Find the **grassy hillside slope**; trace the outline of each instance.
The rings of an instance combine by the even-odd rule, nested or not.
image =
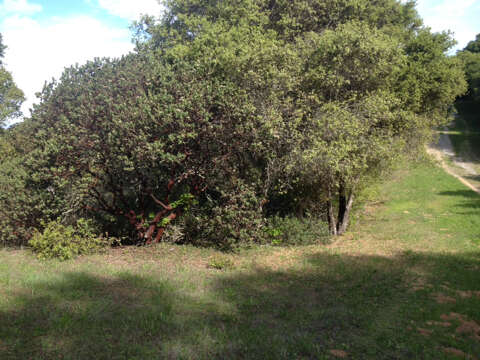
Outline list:
[[[363,206],[351,232],[331,245],[286,248],[268,247],[258,248],[236,255],[226,255],[210,250],[164,245],[151,248],[129,248],[113,250],[107,254],[82,258],[68,262],[39,262],[27,251],[0,251],[0,359],[327,359],[339,358],[364,359],[461,359],[480,355],[480,197],[432,164],[424,164],[411,169],[399,171],[387,182],[376,189],[375,201]]]

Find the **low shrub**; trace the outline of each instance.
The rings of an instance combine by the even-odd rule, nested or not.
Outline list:
[[[83,254],[92,254],[101,250],[112,244],[112,240],[104,237],[99,237],[91,220],[79,219],[75,226],[61,224],[59,220],[53,221],[45,225],[44,232],[36,231],[29,243],[33,250],[39,258],[57,258],[63,260],[67,260]]]
[[[301,218],[293,217],[285,217],[273,216],[268,219],[268,223],[265,229],[266,237],[272,245],[277,245],[281,246],[290,245],[306,245],[321,242],[327,243],[329,236],[328,224],[321,219],[309,216]]]

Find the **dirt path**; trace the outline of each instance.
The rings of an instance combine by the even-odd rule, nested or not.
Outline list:
[[[457,167],[463,169],[462,173],[464,173],[470,176],[476,176],[480,175],[476,172],[471,163],[459,158],[456,156],[449,136],[445,133],[440,133],[440,137],[437,144],[433,144],[427,147],[427,152],[437,160],[438,160],[442,168],[449,174],[456,178],[469,188],[479,194],[480,194],[480,188],[476,187],[463,176],[459,174],[458,170],[454,168]],[[446,159],[450,160],[456,167],[449,166],[446,161]]]

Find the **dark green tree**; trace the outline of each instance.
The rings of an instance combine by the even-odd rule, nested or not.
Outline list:
[[[66,208],[64,199],[66,194],[59,191],[60,187],[51,186],[57,183],[43,173],[44,168],[35,165],[41,160],[32,156],[36,146],[34,139],[39,130],[34,123],[27,119],[6,129],[0,139],[0,244],[9,245],[25,245],[33,233],[34,229],[41,228],[43,222],[47,222],[60,216]]]
[[[20,108],[21,105],[24,100],[23,92],[17,87],[13,80],[12,76],[4,67],[2,61],[6,47],[3,43],[1,33],[0,36],[0,128],[5,125],[6,121],[21,115]]]
[[[464,49],[464,51],[467,51],[473,53],[480,53],[480,34],[477,34],[475,40],[470,41]]]
[[[458,58],[462,61],[465,67],[465,72],[468,85],[468,92],[459,100],[463,106],[459,106],[465,109],[465,105],[471,113],[477,113],[480,109],[480,34],[478,34],[475,41],[470,41],[464,49],[457,54]]]
[[[5,51],[6,47],[3,43],[3,37],[1,33],[0,35],[0,65],[2,65],[2,60],[5,54]]]

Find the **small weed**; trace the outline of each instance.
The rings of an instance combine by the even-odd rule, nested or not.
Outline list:
[[[229,258],[225,256],[221,256],[217,255],[212,258],[209,262],[207,267],[211,269],[224,270],[234,269],[234,264],[232,260]]]

